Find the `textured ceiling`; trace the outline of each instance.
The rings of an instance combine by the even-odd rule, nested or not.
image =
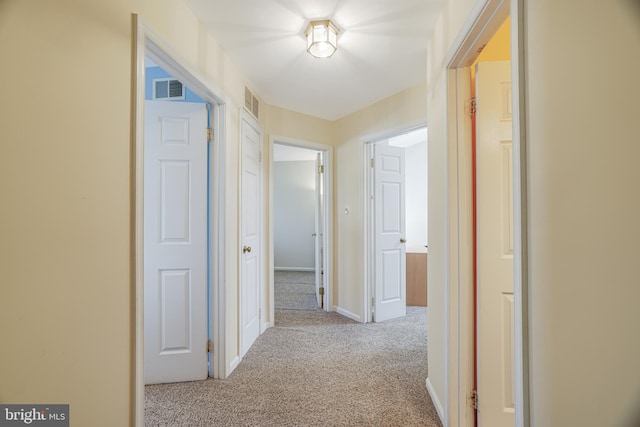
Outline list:
[[[426,79],[427,47],[434,23],[441,9],[442,0],[185,0],[195,14],[245,76],[247,85],[259,94],[267,103],[329,120],[335,120],[421,82]],[[309,21],[328,17],[341,29],[338,39],[338,50],[330,59],[316,59],[307,54],[304,32]]]

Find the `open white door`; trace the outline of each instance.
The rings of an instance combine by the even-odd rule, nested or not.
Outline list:
[[[144,178],[144,370],[145,384],[174,382],[205,379],[208,375],[207,354],[207,150],[206,143],[207,113],[206,104],[153,101],[145,101]]]
[[[374,144],[374,172],[375,210],[374,215],[375,239],[374,320],[378,322],[406,315],[406,255],[405,222],[405,167],[404,148],[392,147],[386,141]]]
[[[261,269],[261,219],[262,212],[260,208],[262,179],[260,161],[261,163],[261,138],[259,130],[243,118],[241,122],[241,226],[241,246],[240,309],[242,333],[241,354],[245,354],[260,334],[260,307],[262,302]]]
[[[316,296],[319,308],[323,308],[324,290],[324,284],[323,280],[324,276],[323,267],[323,218],[322,214],[323,210],[323,192],[322,188],[323,180],[322,178],[324,170],[322,159],[322,153],[318,153],[316,160],[315,189],[315,256],[315,272]]]
[[[477,357],[479,416],[479,426],[501,427],[514,426],[515,421],[514,388],[514,341],[513,250],[513,222],[511,84],[511,70],[510,61],[480,62],[476,67],[476,93],[477,105],[476,114],[477,224],[478,298],[477,331],[478,353]]]

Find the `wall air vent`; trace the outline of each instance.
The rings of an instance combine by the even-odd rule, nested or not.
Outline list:
[[[245,97],[244,106],[245,110],[251,114],[257,121],[259,117],[259,100],[251,90],[245,85]]]
[[[153,100],[185,100],[185,87],[180,81],[170,78],[163,78],[161,79],[153,79],[152,83],[153,91]]]

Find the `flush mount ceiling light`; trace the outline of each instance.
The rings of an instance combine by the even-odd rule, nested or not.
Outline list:
[[[307,39],[307,51],[313,56],[317,58],[327,58],[332,56],[337,49],[337,35],[339,31],[337,27],[329,20],[319,20],[310,22],[305,32],[305,36]]]

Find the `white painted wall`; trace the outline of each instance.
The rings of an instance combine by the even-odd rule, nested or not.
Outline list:
[[[424,248],[428,243],[428,233],[427,229],[428,209],[427,190],[428,178],[427,155],[427,141],[412,145],[405,149],[405,156],[406,208],[406,228],[407,248],[416,247]]]
[[[301,270],[315,270],[315,239],[312,235],[315,231],[315,161],[311,160],[304,161],[275,161],[273,167],[274,189],[273,187],[274,201],[273,207],[274,223],[274,269]]]

